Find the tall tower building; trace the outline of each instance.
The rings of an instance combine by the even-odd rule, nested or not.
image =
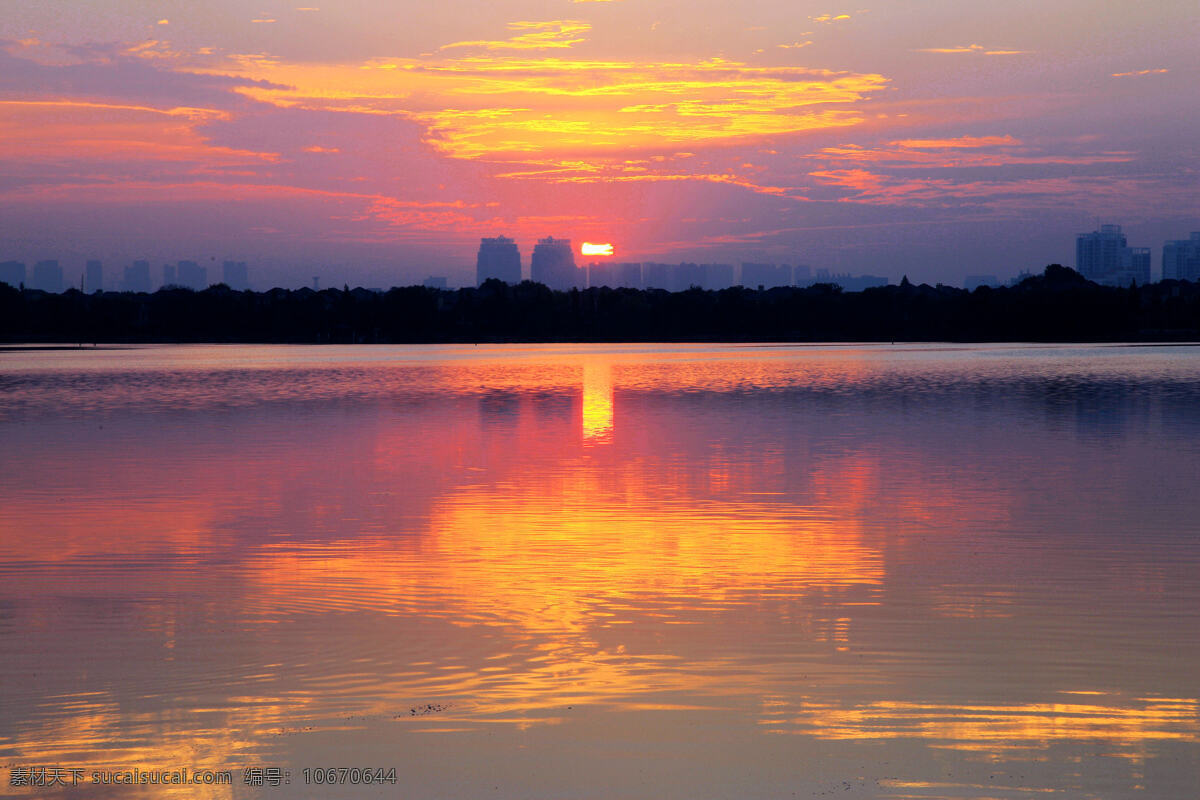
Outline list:
[[[248,289],[248,270],[246,262],[224,261],[223,266],[223,282],[231,289],[237,291],[244,291]]]
[[[14,288],[19,288],[25,283],[26,277],[26,265],[22,262],[12,261],[0,262],[0,283],[5,283]]]
[[[1119,270],[1121,266],[1121,253],[1127,246],[1127,241],[1119,225],[1105,224],[1097,231],[1078,235],[1076,245],[1076,270],[1084,277],[1100,283],[1104,277]]]
[[[177,263],[177,277],[180,285],[198,291],[208,287],[207,268],[189,260],[182,260]]]
[[[86,264],[84,285],[86,293],[95,293],[103,290],[103,273],[102,262],[98,260],[88,260]]]
[[[1200,231],[1191,233],[1189,239],[1164,242],[1162,257],[1162,279],[1170,279],[1185,280],[1195,282],[1200,281]]]
[[[32,280],[32,288],[44,291],[57,293],[63,291],[63,272],[57,260],[44,260],[36,263],[33,269]]]
[[[492,278],[500,280],[511,285],[519,284],[521,280],[521,259],[518,247],[514,240],[504,236],[500,236],[493,238],[482,238],[477,257],[476,278],[477,286]]]
[[[1139,248],[1125,248],[1121,255],[1121,267],[1115,275],[1110,276],[1106,282],[1110,285],[1128,287],[1132,281],[1142,287],[1150,282],[1151,262],[1151,255],[1150,248],[1141,247]]]
[[[552,289],[563,291],[581,287],[582,281],[581,271],[576,266],[570,240],[547,237],[538,241],[531,256],[531,279],[535,282],[542,283]]]
[[[135,260],[131,266],[125,267],[124,273],[123,290],[130,292],[143,292],[147,293],[151,291],[150,263],[145,260]]]

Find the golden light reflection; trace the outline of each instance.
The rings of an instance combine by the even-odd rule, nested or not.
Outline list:
[[[830,606],[869,604],[885,580],[883,558],[853,522],[831,520],[814,509],[749,498],[733,507],[709,504],[682,488],[663,491],[661,465],[607,463],[584,453],[550,471],[459,489],[438,500],[431,509],[427,532],[416,547],[387,538],[334,543],[298,551],[294,546],[267,548],[248,568],[254,614],[270,621],[317,613],[375,612],[443,622],[475,633],[462,634],[472,641],[491,642],[480,630],[494,630],[510,648],[489,662],[461,658],[443,668],[414,666],[411,677],[377,688],[365,713],[383,713],[425,690],[466,701],[444,719],[459,725],[561,723],[561,708],[573,701],[630,710],[702,704],[705,697],[761,692],[763,675],[752,668],[731,681],[728,662],[710,653],[713,626],[722,631],[784,599],[815,598],[810,606],[788,610],[786,623],[799,626],[817,647],[842,651],[852,639],[854,620],[843,613],[830,616]],[[863,502],[875,479],[854,460],[829,477],[847,503]],[[675,648],[690,641],[705,655],[688,657]],[[676,646],[661,643],[667,630]],[[738,485],[753,478],[740,473]]]
[[[427,538],[416,555],[379,540],[307,554],[279,553],[257,562],[253,576],[280,605],[315,602],[402,609],[428,604],[425,613],[443,614],[462,623],[499,625],[547,637],[552,648],[575,644],[594,631],[630,621],[628,601],[641,595],[675,599],[663,609],[683,623],[721,609],[740,607],[758,592],[786,592],[795,597],[819,591],[826,598],[856,591],[855,600],[865,600],[884,580],[883,558],[852,521],[832,519],[814,509],[753,499],[728,507],[690,497],[682,488],[664,492],[659,466],[638,463],[607,465],[582,456],[565,461],[558,469],[495,485],[467,486],[437,501],[431,511]],[[858,460],[828,478],[844,503],[865,502],[875,479]],[[847,642],[850,620],[838,619],[830,640]]]
[[[613,430],[613,368],[610,362],[585,362],[583,369],[582,425],[583,436],[585,444],[598,444],[610,441]]]
[[[241,765],[250,760],[247,756],[282,709],[264,704],[251,704],[224,714],[225,725],[197,727],[195,712],[178,708],[159,713],[133,711],[97,692],[87,697],[54,698],[71,712],[22,729],[17,740],[6,743],[13,766],[60,765],[82,770],[78,786],[72,788],[70,775],[65,777],[68,792],[103,787],[92,782],[93,771],[175,772],[185,768],[191,776],[203,770],[215,772],[231,771],[232,783],[222,785],[170,784],[111,786],[122,797],[173,797],[201,800],[230,800],[243,795],[237,789],[242,780]],[[11,766],[4,780],[7,787],[11,778]]]
[[[1056,742],[1100,740],[1112,743],[1113,755],[1137,760],[1146,754],[1138,748],[1150,742],[1200,743],[1200,701],[1195,698],[1131,698],[1107,693],[1063,691],[1068,698],[1086,694],[1090,702],[1072,702],[978,705],[970,704],[958,705],[914,702],[882,701],[850,707],[819,701],[805,701],[797,708],[783,701],[765,704],[761,723],[773,732],[806,734],[828,739],[871,739],[916,738],[929,740],[929,746],[988,753],[1018,751],[1036,752]]]

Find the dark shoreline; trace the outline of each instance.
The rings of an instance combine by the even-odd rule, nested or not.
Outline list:
[[[382,292],[363,289],[234,291],[221,284],[201,291],[173,288],[152,293],[100,292],[89,295],[73,290],[58,294],[0,286],[0,349],[75,349],[82,344],[186,343],[400,344],[549,343],[733,343],[870,342],[1191,343],[1200,340],[1200,284],[1173,280],[1123,288],[1096,285],[1066,267],[1053,265],[1013,287],[966,289],[906,282],[847,294],[835,285],[683,291],[595,288],[559,292],[528,281],[514,286],[491,280],[477,288],[446,290],[412,286]]]

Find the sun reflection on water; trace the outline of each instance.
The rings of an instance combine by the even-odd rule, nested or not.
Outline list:
[[[613,431],[613,365],[609,362],[599,362],[588,360],[583,365],[582,410],[582,430],[585,443],[592,444],[602,444],[610,441]]]

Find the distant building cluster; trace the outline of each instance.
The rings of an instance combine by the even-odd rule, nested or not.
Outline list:
[[[504,235],[481,239],[476,262],[476,286],[492,279],[518,285],[524,277],[558,291],[598,287],[685,291],[694,287],[706,290],[719,290],[735,286],[766,289],[784,286],[804,287],[819,284],[834,284],[851,293],[890,283],[884,276],[841,274],[810,266],[755,262],[725,263],[595,262],[577,265],[571,240],[548,237],[537,240],[524,273],[520,249],[514,240]],[[102,291],[151,292],[166,286],[202,290],[219,281],[239,292],[251,288],[247,262],[225,260],[219,271],[194,260],[181,260],[154,268],[148,260],[136,260],[118,269],[106,269],[100,260],[88,259],[81,272],[67,272],[56,259],[36,261],[31,268],[19,261],[0,261],[0,283],[50,292],[76,288],[87,293]],[[1120,225],[1103,223],[1097,230],[1076,235],[1075,269],[1087,279],[1103,285],[1124,287],[1151,283],[1151,248],[1130,247]],[[1163,243],[1160,279],[1200,282],[1200,230],[1183,239]],[[965,289],[1002,286],[1004,281],[993,274],[969,274],[962,283]],[[447,276],[430,275],[421,283],[427,288],[446,289],[451,284]],[[1031,274],[1024,272],[1006,283],[1013,286]],[[320,290],[319,276],[312,277],[312,289]]]
[[[577,266],[571,240],[548,237],[537,241],[530,259],[529,279],[555,290],[596,287],[648,289],[682,291],[695,287],[707,290],[718,290],[735,286],[770,288],[781,286],[807,286],[817,283],[837,284],[848,292],[889,284],[886,277],[867,275],[832,274],[826,269],[811,270],[807,265],[797,265],[745,262],[739,265],[716,263],[603,262]],[[523,280],[520,250],[514,240],[504,236],[481,239],[476,266],[476,285],[494,278],[513,285]]]
[[[1100,284],[1114,286],[1128,286],[1132,283],[1143,285],[1151,282],[1151,249],[1146,247],[1130,247],[1120,225],[1103,223],[1096,231],[1078,234],[1076,238],[1076,270],[1085,277]],[[1163,243],[1160,280],[1200,281],[1200,232],[1191,232],[1189,239],[1169,241]]]
[[[63,271],[57,260],[44,260],[36,263],[31,272],[27,274],[26,263],[14,261],[0,262],[0,281],[14,287],[24,286],[28,288],[51,292],[60,292],[64,290]]]
[[[1151,257],[1149,248],[1128,246],[1120,225],[1104,224],[1097,231],[1079,234],[1076,239],[1076,270],[1084,277],[1102,285],[1117,286],[1128,286],[1132,283],[1143,285],[1150,282]]]
[[[208,268],[194,261],[182,260],[174,264],[164,264],[159,273],[161,280],[156,282],[150,262],[146,260],[136,260],[122,268],[119,279],[112,271],[107,276],[101,260],[89,259],[77,281],[65,278],[63,269],[57,260],[38,261],[31,271],[27,271],[25,263],[16,261],[0,262],[0,283],[50,292],[61,292],[68,288],[75,287],[86,293],[101,291],[151,292],[158,288],[175,287],[203,290],[215,282],[209,279]],[[224,261],[219,280],[233,290],[242,291],[249,289],[249,270],[245,261]]]

